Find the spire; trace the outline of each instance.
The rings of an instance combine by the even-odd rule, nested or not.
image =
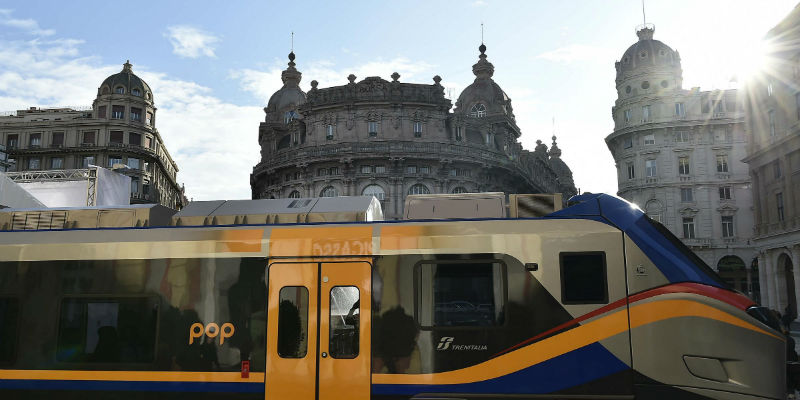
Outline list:
[[[302,74],[296,69],[294,61],[296,56],[292,50],[288,56],[289,60],[287,69],[283,71],[281,77],[285,87],[290,86],[299,86],[301,79]]]
[[[132,73],[132,64],[130,64],[129,60],[126,60],[126,63],[123,64],[123,68],[121,72],[130,73]]]
[[[554,135],[552,137],[552,145],[549,151],[549,155],[554,158],[559,158],[561,155],[561,151],[558,147],[556,141],[557,137]]]
[[[474,75],[479,79],[490,78],[493,76],[494,71],[494,67],[491,63],[487,61],[487,57],[485,53],[486,49],[486,45],[482,43],[479,47],[480,54],[479,57],[479,61],[472,67]]]
[[[649,25],[646,21],[645,5],[645,1],[642,0],[642,4],[643,24],[638,26],[636,30],[637,35],[639,38],[639,40],[652,40],[655,28],[654,24],[650,23]]]

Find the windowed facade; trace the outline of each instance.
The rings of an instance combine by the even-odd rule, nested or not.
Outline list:
[[[690,168],[689,157],[687,156],[683,156],[678,158],[678,173],[681,175],[689,175],[690,173]]]
[[[675,134],[675,142],[678,143],[685,143],[689,142],[689,132],[687,131],[676,131]]]
[[[368,165],[365,165],[361,166],[361,173],[366,174],[371,174],[373,171],[373,167]]]
[[[34,133],[30,135],[29,144],[30,147],[41,147],[41,133]]]
[[[726,238],[731,238],[735,236],[734,231],[733,216],[722,216],[721,218],[722,236]]]
[[[373,137],[377,136],[378,132],[378,123],[374,121],[369,121],[368,124],[368,134]]]
[[[732,198],[732,188],[729,186],[721,186],[723,187],[719,187],[719,199],[722,200],[731,200]]]
[[[453,194],[457,194],[468,193],[467,189],[461,186],[454,188],[452,191]]]
[[[41,169],[41,159],[37,157],[32,157],[34,158],[29,158],[28,163],[28,169],[31,170],[37,170]]]
[[[684,103],[680,102],[676,102],[678,103],[675,103],[675,115],[678,117],[685,117],[686,113],[685,112],[685,107]]]
[[[63,147],[64,143],[64,132],[54,132],[52,135],[52,146],[55,147]]]
[[[124,141],[124,133],[121,131],[111,131],[110,134],[110,138],[109,136],[110,143],[117,144],[122,144]]]
[[[334,129],[333,125],[327,125],[326,128],[326,139],[328,140],[332,140],[334,136]]]
[[[365,187],[362,191],[362,195],[367,196],[371,196],[375,197],[378,201],[384,201],[386,197],[385,192],[381,186],[374,184],[372,184]]]
[[[132,107],[130,111],[130,115],[131,121],[140,122],[142,122],[142,109],[138,108],[134,108]]]
[[[657,177],[657,167],[656,160],[645,160],[646,176],[649,177]]]
[[[776,196],[776,204],[778,221],[783,222],[785,218],[784,211],[784,207],[783,194],[781,193],[777,193]]]
[[[695,239],[695,233],[694,218],[690,217],[682,217],[683,234],[683,238],[688,239]]]
[[[627,173],[627,178],[630,180],[635,178],[635,170],[634,165],[632,162],[628,162],[626,165]]]
[[[63,169],[64,167],[64,158],[62,157],[54,157],[52,158],[51,159],[51,169]]]
[[[142,143],[141,138],[141,134],[132,132],[130,133],[129,134],[128,142],[130,145],[137,146],[141,146]]]
[[[716,158],[717,172],[720,173],[727,173],[729,172],[728,167],[728,156],[726,155],[717,155]]]
[[[460,127],[456,127],[456,135],[455,137],[456,141],[462,141],[463,139],[463,128],[459,126]]]
[[[413,126],[414,134],[415,137],[421,137],[422,135],[422,123],[420,122],[414,122]]]
[[[694,201],[693,196],[693,189],[691,188],[680,188],[681,197],[681,201],[684,202],[692,202]]]
[[[125,89],[123,87],[119,86],[114,89],[114,93],[117,94],[123,94],[125,93]]]
[[[294,190],[289,194],[288,198],[301,198],[301,195],[299,191],[295,190]]]
[[[782,172],[781,165],[779,160],[775,160],[772,164],[773,167],[773,171],[774,179],[778,179],[782,177]]]
[[[122,157],[120,156],[112,155],[114,156],[109,156],[108,161],[108,167],[110,168],[114,166],[116,164],[122,164]]]
[[[632,113],[630,109],[625,109],[623,115],[623,120],[626,124],[631,122],[632,117]]]
[[[82,159],[82,168],[87,168],[91,165],[95,165],[95,157],[93,156],[84,156]]]
[[[417,172],[417,166],[413,165],[408,165],[410,166],[406,166],[406,173],[412,174],[416,174]]]
[[[137,88],[133,88],[135,89],[132,89],[131,94],[135,96],[141,96],[141,90]]]
[[[642,122],[650,122],[651,120],[651,113],[650,115],[651,106],[649,105],[644,105],[646,106],[642,106]]]
[[[18,147],[19,142],[18,135],[16,134],[9,134],[7,138],[6,144],[6,148],[9,149],[14,149]]]
[[[648,134],[644,136],[644,144],[647,145],[654,145],[655,143],[655,138],[654,134]]]
[[[415,184],[409,188],[408,193],[409,194],[413,195],[414,194],[430,194],[430,191],[427,186],[426,186],[422,184]]]
[[[124,118],[124,114],[125,106],[113,105],[112,108],[112,119],[122,119]]]
[[[92,145],[96,144],[96,137],[95,132],[91,131],[87,131],[83,133],[82,144],[87,145]]]
[[[128,158],[127,165],[129,168],[137,170],[140,168],[140,160],[136,158]]]
[[[100,106],[98,107],[97,118],[99,118],[103,119],[107,118],[107,106]]]
[[[338,196],[338,191],[332,186],[328,186],[324,188],[323,188],[321,192],[320,193],[320,197],[334,197]]]
[[[470,110],[469,116],[477,118],[481,118],[486,116],[486,107],[485,105],[481,103],[476,103],[478,104],[473,105]]]
[[[147,112],[146,115],[146,119],[145,123],[149,126],[151,126],[153,123],[153,115],[151,112]]]
[[[430,172],[430,167],[428,166],[420,166],[419,168],[419,172],[422,174],[429,174]]]
[[[628,137],[627,139],[626,137],[623,143],[623,148],[625,149],[629,149],[633,147],[633,142],[632,138]]]
[[[768,113],[769,134],[772,137],[774,137],[776,133],[775,122],[775,114],[774,110],[769,110]]]

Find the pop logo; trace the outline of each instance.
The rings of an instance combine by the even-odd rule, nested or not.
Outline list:
[[[219,336],[219,345],[223,344],[226,338],[232,337],[235,331],[234,325],[230,323],[223,323],[221,329],[217,323],[203,324],[198,322],[191,325],[189,333],[189,345],[193,344],[194,340],[200,338],[204,335],[212,339]]]

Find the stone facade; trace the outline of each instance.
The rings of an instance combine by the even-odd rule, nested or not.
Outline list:
[[[132,178],[131,203],[158,203],[178,210],[186,204],[183,187],[176,182],[178,167],[169,154],[158,131],[155,127],[156,109],[150,87],[132,72],[132,65],[126,62],[121,72],[110,76],[102,82],[90,110],[77,110],[69,108],[40,109],[35,107],[18,111],[14,114],[0,117],[0,143],[5,143],[9,159],[16,161],[16,171],[76,169],[85,168],[90,164],[109,168],[116,164],[124,164],[129,168],[117,170]]]
[[[751,181],[746,164],[741,161],[745,156],[748,138],[745,132],[744,115],[737,90],[700,91],[698,87],[688,90],[682,89],[682,72],[679,53],[660,41],[653,39],[654,26],[643,26],[636,32],[640,40],[631,46],[615,65],[618,98],[612,110],[615,128],[605,139],[616,163],[620,196],[638,205],[653,219],[662,223],[737,289],[758,300],[760,284],[755,264],[756,253],[749,241],[752,235],[753,222]]]
[[[563,193],[567,198],[576,193],[570,169],[560,158],[561,152],[554,141],[550,149],[540,141],[533,152],[524,150],[518,140],[521,134],[508,96],[492,79],[494,68],[485,55],[485,46],[481,45],[479,61],[472,67],[476,80],[462,92],[451,113],[451,101],[445,98],[440,76],[435,76],[431,85],[399,82],[400,74],[393,73],[391,82],[375,76],[359,80],[351,74],[346,85],[322,88],[313,80],[308,94],[299,89],[301,74],[295,67],[293,52],[288,67],[282,74],[284,86],[271,97],[265,110],[265,121],[260,124],[258,140],[261,150],[261,160],[254,168],[251,178],[252,198],[275,198],[373,195],[381,201],[386,219],[402,218],[405,195],[409,194],[499,191],[510,193]]]
[[[800,38],[800,8],[796,8],[767,34],[765,40],[770,50],[768,57],[769,63],[761,75],[749,81],[747,88],[746,111],[750,141],[745,160],[748,164],[753,183],[755,222],[754,244],[758,252],[758,262],[761,279],[762,304],[784,313],[788,306],[791,313],[797,316],[797,300],[800,296],[800,214],[800,93],[800,49],[796,46]]]
[[[10,170],[8,169],[12,169],[16,166],[9,162],[7,153],[6,148],[4,145],[0,144],[0,172],[6,172]]]

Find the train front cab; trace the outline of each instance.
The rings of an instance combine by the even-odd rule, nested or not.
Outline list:
[[[366,399],[370,397],[371,265],[368,260],[351,260],[317,262],[285,260],[270,263],[268,274],[267,352],[266,363],[265,400],[291,399],[295,400],[334,399]]]

